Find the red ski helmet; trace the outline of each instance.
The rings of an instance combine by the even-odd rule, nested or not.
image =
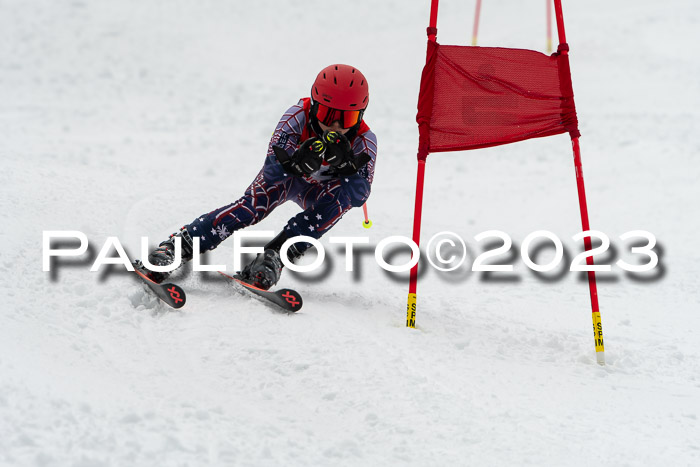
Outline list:
[[[366,109],[369,99],[368,84],[363,74],[358,70],[350,65],[338,64],[334,64],[323,69],[316,78],[311,90],[311,96],[314,102],[325,105],[331,108],[339,110],[356,110],[358,111]]]

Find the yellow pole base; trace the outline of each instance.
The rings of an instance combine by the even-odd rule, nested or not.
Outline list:
[[[605,365],[604,350],[604,343],[602,327],[602,322],[599,310],[592,313],[594,337],[595,346],[596,352],[596,359],[599,365]]]
[[[407,315],[406,326],[410,328],[415,328],[416,308],[416,293],[409,293],[407,303]]]

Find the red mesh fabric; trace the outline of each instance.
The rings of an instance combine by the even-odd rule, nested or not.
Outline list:
[[[422,76],[417,118],[420,133],[419,158],[424,158],[430,152],[465,150],[492,146],[567,132],[579,136],[567,54],[557,54],[549,56],[530,50],[498,48],[455,46],[444,46],[429,40],[426,64]]]

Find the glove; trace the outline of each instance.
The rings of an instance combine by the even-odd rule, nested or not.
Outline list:
[[[326,147],[322,140],[318,138],[311,138],[307,140],[289,157],[288,153],[282,148],[277,146],[273,146],[273,150],[278,160],[287,173],[300,177],[306,175],[310,175],[320,169],[326,149]]]
[[[333,131],[327,131],[323,133],[322,139],[326,146],[325,161],[329,163],[333,168],[329,172],[333,174],[346,176],[355,174],[362,167],[370,161],[371,157],[365,153],[355,156],[349,141],[343,134]]]
[[[349,142],[345,135],[335,131],[325,131],[322,136],[322,139],[326,146],[325,161],[329,163],[331,166],[336,167],[352,156],[353,156],[353,152]]]

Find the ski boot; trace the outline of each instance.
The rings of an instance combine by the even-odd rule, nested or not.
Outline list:
[[[240,277],[245,281],[260,289],[268,290],[279,281],[283,267],[283,265],[280,255],[280,250],[282,245],[288,238],[284,231],[266,245],[263,253],[260,254],[239,273]],[[291,245],[287,251],[287,256],[290,262],[302,256],[302,252],[295,245]]]
[[[241,278],[245,281],[260,289],[267,290],[273,286],[278,282],[282,272],[283,264],[278,251],[271,249],[266,249],[263,253],[259,254],[256,259],[244,267],[240,274]]]
[[[181,240],[182,265],[193,258],[193,246],[191,236],[184,226],[180,231],[170,235],[168,239],[160,243],[157,249],[151,252],[148,257],[148,262],[155,266],[166,266],[172,264],[175,260],[175,238],[180,236]],[[162,283],[173,272],[163,272],[151,271],[146,269],[145,274],[152,280],[157,283]]]

